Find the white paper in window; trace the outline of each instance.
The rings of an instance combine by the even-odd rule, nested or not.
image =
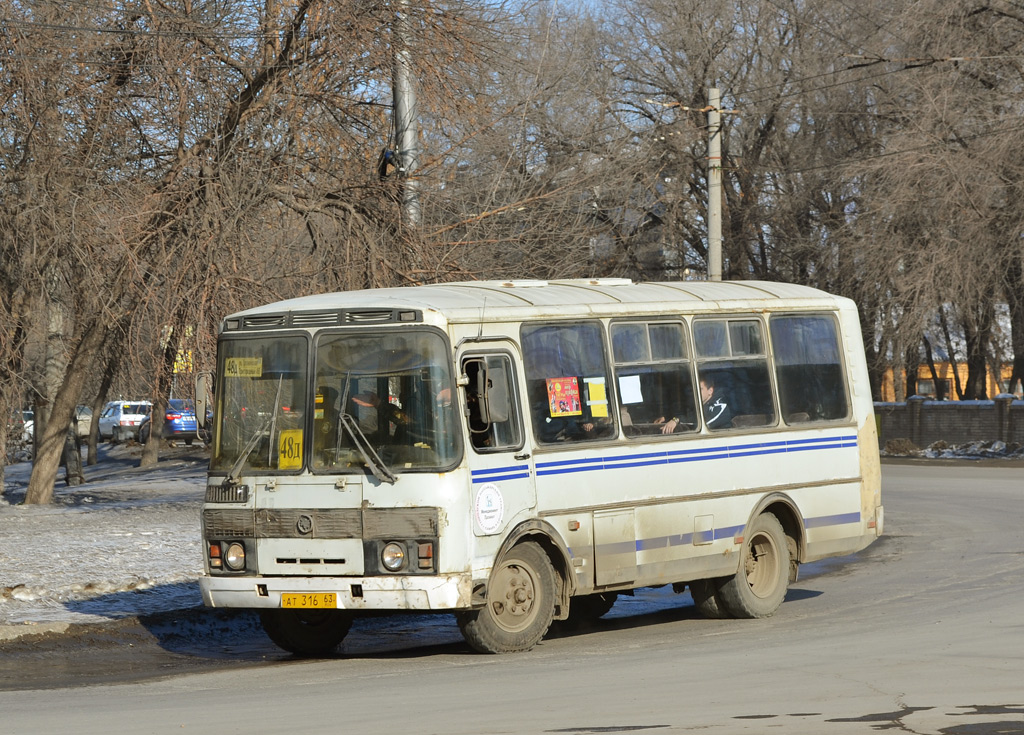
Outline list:
[[[643,399],[639,375],[637,375],[619,377],[619,390],[622,404],[626,405],[642,403]]]

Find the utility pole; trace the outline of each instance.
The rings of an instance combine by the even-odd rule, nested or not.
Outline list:
[[[419,183],[416,177],[419,162],[417,108],[412,72],[411,49],[412,30],[409,15],[409,0],[399,0],[393,31],[394,53],[393,84],[393,105],[396,134],[398,176],[403,180],[402,195],[402,212],[403,224],[412,228],[419,228],[421,221]]]
[[[720,93],[718,88],[710,87],[708,98],[708,159],[707,163],[708,197],[708,276],[710,281],[722,281],[722,165]]]
[[[677,102],[665,103],[649,99],[644,101],[654,104],[707,114],[708,136],[707,176],[708,188],[708,205],[706,219],[708,227],[707,266],[708,280],[722,281],[722,170],[721,113],[736,114],[738,110],[724,110],[720,108],[720,93],[718,88],[712,87],[708,89],[708,105],[700,109],[684,106]]]

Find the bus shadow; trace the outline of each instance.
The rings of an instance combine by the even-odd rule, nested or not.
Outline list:
[[[242,662],[282,662],[303,660],[276,647],[263,631],[257,611],[241,609],[214,609],[197,606],[184,607],[136,613],[139,624],[153,643],[166,652],[197,659]],[[454,614],[444,613],[404,613],[388,612],[362,614],[356,618],[350,632],[337,652],[321,659],[422,658],[437,655],[476,655],[463,638]],[[544,640],[583,638],[590,635],[684,622],[721,626],[736,622],[731,620],[708,620],[696,609],[688,593],[673,593],[670,588],[647,588],[620,597],[604,617],[583,622],[555,621]],[[69,610],[117,619],[125,616],[128,608],[139,605],[139,596],[147,593],[133,591],[116,593],[82,601],[65,603]],[[168,597],[186,600],[198,593],[197,584],[193,582],[162,586],[155,590],[163,600]],[[787,604],[821,596],[820,590],[792,587],[786,597]]]

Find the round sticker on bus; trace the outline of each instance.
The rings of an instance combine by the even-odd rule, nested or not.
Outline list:
[[[475,517],[480,528],[486,533],[494,533],[500,528],[503,517],[503,498],[497,485],[488,482],[477,491],[475,506]]]

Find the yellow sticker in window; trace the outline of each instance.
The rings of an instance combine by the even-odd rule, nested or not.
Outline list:
[[[302,435],[303,433],[301,429],[281,430],[279,438],[279,450],[278,469],[284,470],[301,469],[302,463]]]
[[[587,385],[589,397],[588,404],[590,408],[592,416],[596,418],[604,418],[608,417],[608,405],[606,388],[604,377],[598,378],[585,378],[585,384]]]
[[[262,357],[230,357],[225,360],[224,372],[226,377],[231,378],[257,378],[262,376]]]

